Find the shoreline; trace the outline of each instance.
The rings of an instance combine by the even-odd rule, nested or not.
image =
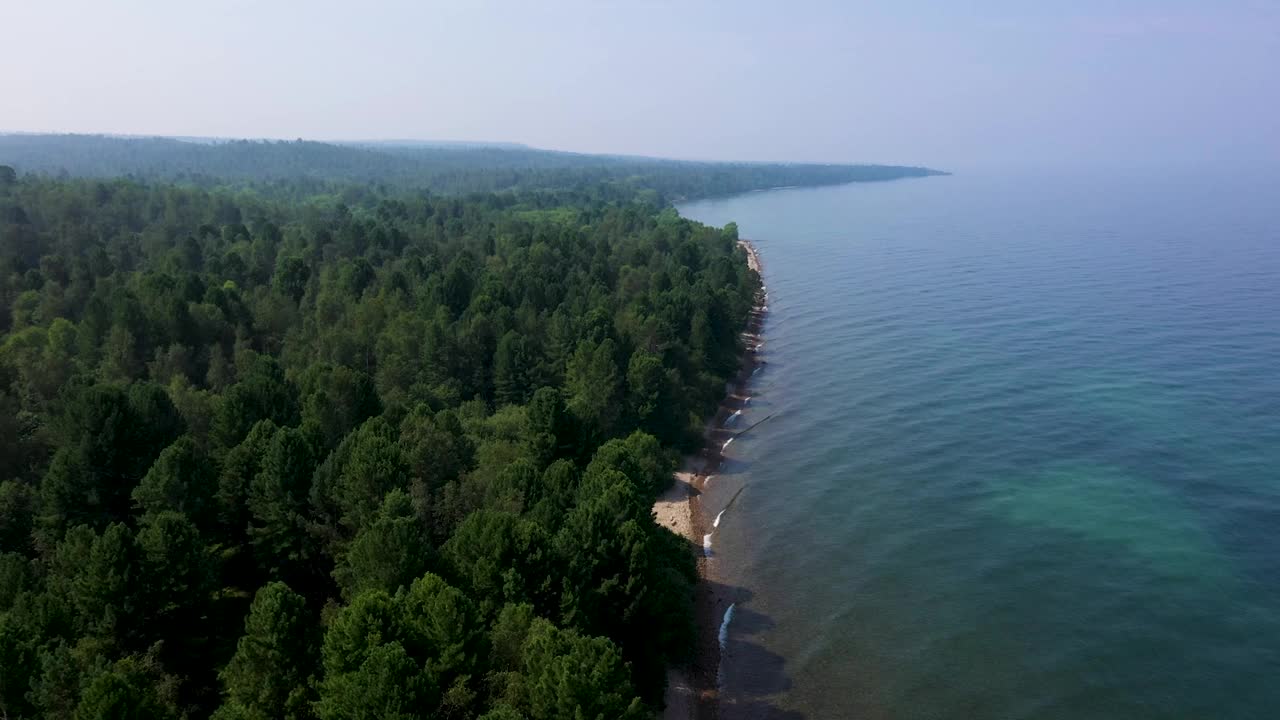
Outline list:
[[[742,337],[745,343],[738,374],[727,383],[725,396],[705,427],[703,449],[696,455],[686,457],[675,477],[675,484],[656,501],[653,509],[656,521],[686,539],[697,558],[698,582],[695,587],[694,608],[696,632],[694,657],[691,666],[669,669],[663,720],[713,720],[717,717],[721,622],[733,599],[718,595],[712,565],[704,550],[703,536],[712,529],[712,522],[700,501],[703,486],[724,461],[723,450],[727,440],[746,429],[735,431],[725,427],[726,420],[745,406],[751,378],[762,363],[758,355],[768,295],[762,290],[757,293]],[[738,244],[746,250],[749,268],[762,275],[759,253],[749,240],[739,240]]]

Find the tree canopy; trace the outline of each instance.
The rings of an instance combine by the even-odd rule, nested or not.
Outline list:
[[[668,485],[678,452],[692,450],[731,373],[758,281],[736,244],[736,232],[689,223],[638,191],[565,194],[555,189],[448,197],[393,187],[324,185],[298,179],[270,189],[117,179],[58,179],[0,171],[0,712],[9,717],[426,718],[620,718],[644,716],[661,704],[665,666],[686,659],[691,645],[693,553],[651,517],[652,500]]]
[[[86,177],[127,177],[212,187],[232,183],[299,199],[322,192],[341,192],[350,197],[355,185],[369,185],[453,195],[530,190],[583,194],[606,200],[626,200],[639,197],[655,200],[677,200],[788,186],[805,186],[894,179],[939,174],[926,168],[896,166],[777,163],[712,163],[550,151],[511,145],[454,146],[424,143],[328,143],[309,141],[267,141],[16,134],[0,136],[0,162],[19,172]],[[279,258],[283,274],[275,280],[285,289],[304,283],[306,268],[292,253]],[[6,173],[0,165],[0,187],[6,183]]]

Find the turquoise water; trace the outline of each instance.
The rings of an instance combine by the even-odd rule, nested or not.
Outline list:
[[[746,485],[716,531],[713,575],[737,603],[722,662],[723,718],[1259,718],[1280,716],[1280,185],[1260,178],[1044,175],[975,175],[759,193],[683,206],[682,214],[714,225],[733,220],[761,250],[770,300],[764,359],[742,426],[773,412],[779,416],[727,449],[731,461],[703,497],[711,513]]]

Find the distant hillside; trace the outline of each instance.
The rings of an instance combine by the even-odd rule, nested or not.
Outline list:
[[[524,143],[504,142],[433,140],[391,139],[372,140],[327,141],[331,144],[379,149],[380,148],[433,148],[466,149],[482,148],[527,150],[532,148]]]
[[[0,162],[24,173],[102,178],[129,176],[141,179],[175,181],[202,186],[312,182],[316,184],[372,184],[450,194],[512,190],[570,190],[630,194],[647,191],[666,201],[728,194],[781,186],[808,186],[884,180],[940,174],[927,168],[874,165],[843,165],[693,162],[548,151],[515,145],[415,143],[408,140],[335,144],[310,141],[257,141],[193,142],[168,138],[129,138],[92,135],[0,135]]]

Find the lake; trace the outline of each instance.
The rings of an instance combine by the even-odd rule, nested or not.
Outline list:
[[[1141,173],[980,173],[761,193],[683,205],[682,215],[718,226],[733,220],[761,252],[769,297],[763,358],[741,426],[775,412],[776,417],[727,449],[729,462],[702,496],[710,514],[744,488],[715,531],[712,573],[736,599],[721,665],[722,718],[1263,718],[1280,712],[1280,184],[1275,177]]]

